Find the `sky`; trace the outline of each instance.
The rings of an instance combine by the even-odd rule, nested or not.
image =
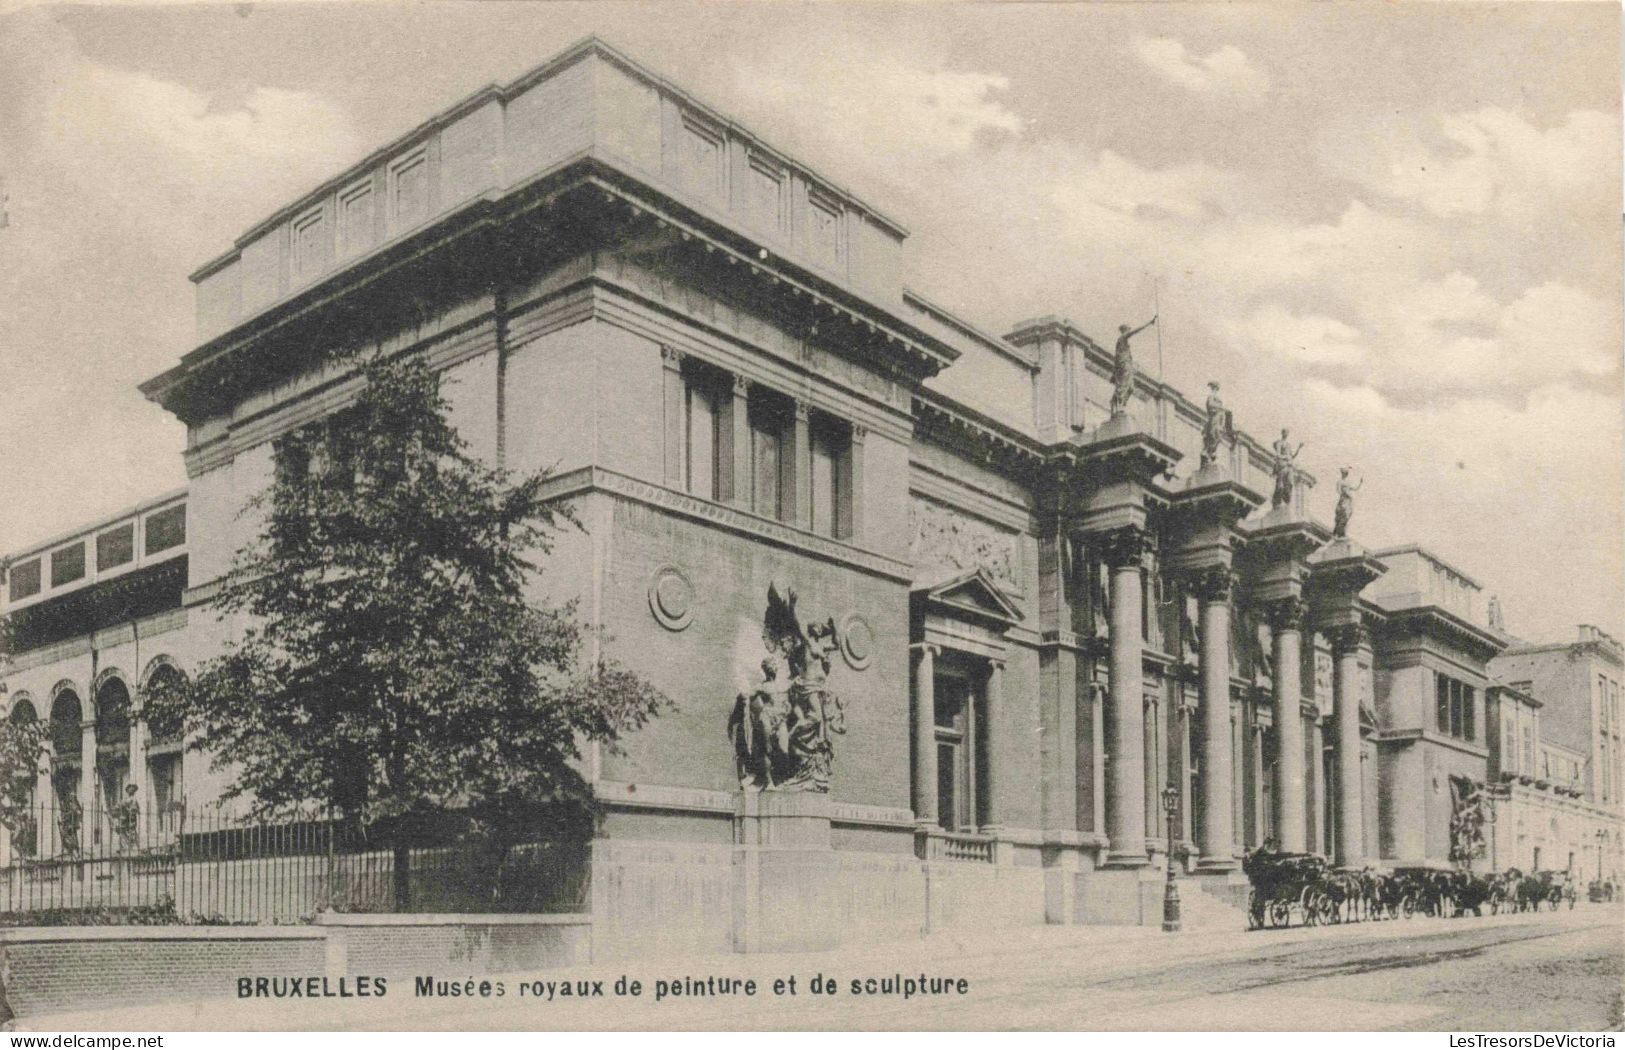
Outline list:
[[[1045,313],[1066,316],[1103,343],[1160,304],[1165,376],[1196,399],[1217,379],[1240,427],[1262,437],[1285,425],[1306,443],[1299,462],[1320,477],[1313,510],[1329,521],[1338,466],[1364,474],[1353,532],[1368,547],[1420,542],[1499,594],[1511,632],[1532,639],[1569,638],[1577,622],[1625,633],[1625,449],[1622,445],[1620,7],[1606,3],[1430,4],[533,4],[272,4],[28,7],[0,17],[0,397],[0,551],[15,550],[183,484],[184,429],[135,390],[194,346],[190,272],[274,209],[477,87],[510,79],[588,33],[598,33],[909,227],[907,284],[991,332]]]

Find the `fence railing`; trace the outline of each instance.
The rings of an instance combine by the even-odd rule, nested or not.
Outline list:
[[[189,813],[173,809],[144,817],[134,810],[83,819],[75,807],[36,807],[0,830],[0,925],[124,922],[300,922],[327,908],[348,912],[396,911],[394,848],[352,824],[314,813],[279,822],[253,822],[213,811]],[[589,851],[583,842],[530,842],[500,850],[482,842],[450,841],[413,844],[407,851],[408,908],[415,912],[569,912],[587,909]],[[93,821],[103,821],[107,834],[83,834]]]
[[[955,861],[991,864],[995,862],[995,839],[991,836],[976,834],[947,832],[942,830],[933,829],[924,833],[916,850],[922,860]]]

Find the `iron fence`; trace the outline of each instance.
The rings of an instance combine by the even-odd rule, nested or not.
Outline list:
[[[314,812],[275,823],[251,821],[211,810],[190,813],[174,808],[144,817],[134,809],[83,816],[77,807],[35,807],[0,830],[0,925],[115,923],[292,923],[310,920],[318,911],[394,912],[396,849],[358,826]],[[588,847],[584,842],[528,842],[501,849],[479,841],[418,842],[407,849],[408,909],[414,912],[580,912],[588,907]]]

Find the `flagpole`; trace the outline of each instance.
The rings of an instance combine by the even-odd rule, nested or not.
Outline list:
[[[1162,325],[1160,319],[1160,302],[1159,283],[1157,278],[1153,276],[1154,315],[1156,319],[1158,358],[1158,438],[1166,438],[1163,401],[1164,395],[1163,352],[1162,341]]]

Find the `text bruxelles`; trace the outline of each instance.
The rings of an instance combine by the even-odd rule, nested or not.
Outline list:
[[[764,980],[715,975],[662,978],[646,981],[622,975],[612,981],[605,979],[546,980],[416,977],[412,993],[418,998],[506,998],[510,992],[520,998],[548,1001],[618,997],[639,998],[648,993],[655,1002],[727,996],[754,997],[762,990],[777,996],[834,996],[842,993],[856,997],[924,997],[969,994],[969,980],[963,977],[898,974],[852,978],[843,985],[839,979],[818,973],[804,980],[792,975]],[[275,977],[237,977],[238,998],[380,998],[389,994],[386,977],[336,978],[296,975]]]

